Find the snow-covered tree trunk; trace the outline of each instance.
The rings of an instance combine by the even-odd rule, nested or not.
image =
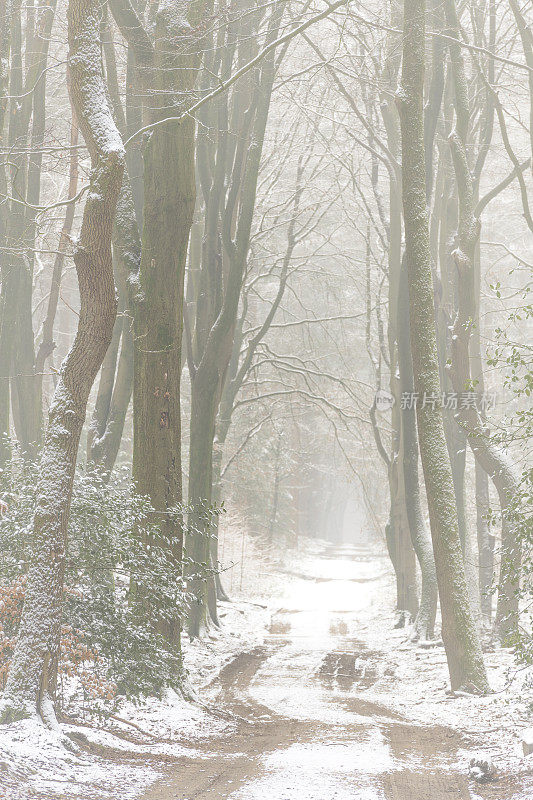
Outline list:
[[[63,364],[50,410],[41,463],[41,476],[34,519],[34,557],[28,577],[25,601],[19,634],[2,703],[0,717],[3,723],[37,713],[49,722],[58,654],[67,542],[67,531],[78,445],[85,418],[89,393],[110,341],[116,314],[116,303],[111,254],[111,234],[116,205],[122,179],[124,160],[123,145],[109,109],[102,72],[99,33],[102,5],[96,0],[69,0],[68,29],[71,102],[91,157],[92,169],[79,240],[74,257],[80,291],[80,315],[75,341]]]
[[[475,262],[481,226],[474,213],[474,195],[472,177],[468,162],[467,149],[470,114],[467,83],[461,47],[451,43],[450,48],[452,68],[456,125],[449,138],[458,190],[459,206],[458,246],[453,253],[458,277],[458,307],[452,334],[452,379],[455,392],[463,392],[472,389],[470,342],[472,331],[479,323],[479,313],[475,274]],[[459,411],[458,420],[465,430],[472,450],[478,462],[491,478],[497,490],[502,513],[502,539],[500,581],[496,619],[496,626],[503,643],[511,643],[518,630],[518,585],[521,560],[521,544],[517,536],[511,509],[518,492],[518,478],[505,454],[491,439],[477,408],[473,405]],[[447,22],[456,39],[460,34],[455,0],[446,0],[444,5]]]
[[[0,264],[0,279],[2,286],[0,293],[0,469],[4,466],[9,456],[9,447],[7,441],[10,420],[9,407],[9,361],[8,354],[2,351],[1,343],[4,336],[4,327],[6,315],[7,298],[5,288],[9,265],[3,257]],[[10,44],[10,19],[7,12],[8,6],[6,0],[0,0],[0,146],[4,152],[6,147],[5,122],[7,107],[7,97],[9,93],[9,72],[8,68]],[[0,241],[5,241],[7,229],[7,205],[3,202],[0,206]],[[4,157],[0,166],[0,191],[3,196],[7,195],[6,163]]]
[[[437,579],[431,538],[426,526],[422,509],[418,471],[419,451],[415,409],[407,407],[402,409],[403,455],[403,467],[406,501],[406,511],[414,547],[420,566],[422,587],[421,585],[420,605],[414,626],[414,637],[424,640],[433,638],[438,596]],[[398,352],[398,362],[402,394],[414,392],[413,373],[410,342],[409,306],[407,275],[407,266],[404,258],[402,262],[402,268],[398,300],[398,330],[397,334]]]
[[[118,292],[119,311],[114,328],[111,344],[107,351],[100,373],[98,392],[92,419],[87,432],[87,463],[95,468],[105,480],[109,480],[119,452],[127,412],[131,398],[133,386],[133,372],[134,340],[133,336],[134,298],[133,288],[137,284],[141,259],[141,245],[138,219],[142,219],[142,213],[137,217],[134,194],[131,180],[132,168],[142,173],[142,164],[135,161],[137,150],[131,148],[126,157],[126,166],[116,210],[112,241],[115,280]],[[106,18],[102,33],[102,43],[105,59],[107,84],[112,111],[118,128],[124,139],[128,134],[127,116],[122,106],[114,45],[109,22]],[[133,82],[127,81],[127,94],[131,94],[134,88]],[[125,104],[128,109],[128,97]]]
[[[458,421],[465,428],[470,446],[479,465],[489,475],[497,490],[502,514],[502,536],[500,581],[496,619],[496,627],[503,642],[510,643],[517,632],[518,620],[518,587],[521,558],[521,546],[513,519],[512,506],[518,494],[519,480],[512,465],[504,452],[490,437],[490,433],[477,408],[469,405],[458,413]],[[474,269],[475,253],[479,243],[480,224],[473,214],[471,178],[467,163],[465,146],[458,133],[454,132],[450,138],[459,189],[460,209],[459,242],[454,254],[458,274],[459,304],[453,328],[452,345],[452,380],[455,392],[469,391],[472,386],[470,340],[474,326],[480,324],[474,285]]]
[[[401,120],[404,223],[405,227],[409,293],[411,346],[415,389],[422,398],[435,397],[435,403],[418,403],[417,420],[421,456],[426,487],[442,617],[442,634],[445,647],[452,689],[462,689],[487,692],[488,686],[479,637],[470,606],[458,528],[457,513],[450,462],[445,439],[442,412],[437,400],[441,395],[435,324],[428,219],[426,200],[426,176],[424,148],[423,99],[425,50],[425,0],[405,0],[402,75],[398,99]]]

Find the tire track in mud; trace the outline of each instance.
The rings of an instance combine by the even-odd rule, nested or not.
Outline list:
[[[199,744],[200,756],[180,757],[168,769],[167,775],[153,786],[144,796],[145,800],[198,800],[205,798],[225,800],[248,783],[265,776],[264,758],[270,754],[285,750],[294,744],[335,743],[358,736],[368,727],[360,724],[338,726],[283,716],[253,699],[247,692],[254,678],[272,655],[285,644],[279,640],[273,645],[261,646],[239,655],[224,667],[212,685],[218,688],[219,709],[232,716],[235,728],[230,732]],[[369,719],[369,724],[380,729],[393,754],[399,761],[412,754],[434,756],[449,754],[462,745],[459,735],[447,728],[427,728],[411,725],[398,714],[388,708],[358,697],[336,696],[334,700],[350,711]],[[377,800],[384,797],[388,800],[468,800],[470,796],[466,778],[448,773],[417,772],[403,770],[383,776],[373,775]],[[326,653],[328,662],[334,659],[338,651]],[[356,791],[359,774],[354,770],[353,785]],[[303,793],[297,800],[306,800]]]
[[[201,798],[224,800],[247,782],[261,776],[263,771],[262,762],[265,755],[300,740],[308,727],[305,722],[279,716],[266,707],[242,695],[260,668],[271,655],[274,648],[262,646],[251,651],[239,654],[223,668],[213,683],[219,687],[217,697],[223,702],[222,709],[232,717],[235,729],[226,734],[198,744],[196,749],[204,752],[201,756],[192,758],[183,757],[178,758],[169,773],[146,793],[145,800],[194,800]]]
[[[316,622],[298,608],[281,608],[273,615],[266,643],[233,658],[209,686],[216,696],[211,705],[230,719],[227,731],[195,743],[195,756],[182,756],[165,765],[166,774],[146,792],[143,800],[227,800],[237,794],[240,800],[255,800],[259,796],[274,800],[329,800],[333,797],[357,800],[467,800],[508,800],[522,787],[512,780],[477,786],[471,795],[467,775],[460,773],[455,765],[460,750],[471,746],[471,740],[452,728],[417,724],[388,707],[365,698],[365,691],[379,679],[384,653],[369,650],[362,641],[349,636],[344,614],[352,612],[329,609],[329,632],[316,646]],[[316,762],[329,749],[340,751],[347,762],[325,767],[334,790],[321,795],[312,784]],[[292,699],[302,689],[315,692],[320,701],[316,718],[305,707],[305,692],[300,714],[284,698]],[[320,719],[320,707],[341,712]],[[302,765],[295,761],[303,752],[312,758]],[[269,687],[283,689],[272,702]],[[297,784],[298,773],[308,779],[300,789]],[[254,687],[267,690],[254,698]],[[317,666],[310,676],[309,660]],[[333,558],[334,552],[330,549],[324,557]],[[308,582],[309,575],[294,576]],[[358,763],[349,763],[354,755]],[[373,752],[373,741],[379,742]],[[311,625],[307,634],[305,624]]]

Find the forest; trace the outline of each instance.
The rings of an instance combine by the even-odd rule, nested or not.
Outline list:
[[[529,800],[533,793],[533,4],[525,0],[0,0],[0,800],[330,800]]]

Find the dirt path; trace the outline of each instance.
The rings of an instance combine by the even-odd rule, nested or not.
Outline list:
[[[366,561],[364,552],[345,555],[327,550],[317,562],[317,575],[293,576],[288,596],[283,598],[283,607],[273,615],[270,632],[264,645],[241,655],[224,668],[212,688],[212,698],[217,708],[234,720],[229,733],[201,741],[194,758],[184,757],[167,766],[165,774],[145,795],[143,800],[192,800],[210,797],[214,800],[468,800],[506,800],[513,796],[515,788],[502,782],[481,787],[470,783],[465,773],[457,768],[458,751],[475,745],[450,728],[418,725],[390,709],[365,698],[365,693],[387,670],[383,654],[366,649],[365,643],[348,634],[357,618],[357,609],[370,601],[373,579],[377,580],[383,564]],[[354,582],[363,587],[354,592]]]

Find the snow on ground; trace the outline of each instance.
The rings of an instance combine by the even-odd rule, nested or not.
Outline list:
[[[172,691],[162,700],[151,699],[139,705],[124,702],[113,721],[61,725],[61,732],[80,737],[83,746],[75,753],[64,748],[60,734],[44,730],[38,722],[26,720],[0,729],[0,798],[7,800],[112,800],[120,788],[120,800],[136,799],[157,777],[164,759],[185,755],[199,757],[200,742],[232,732],[233,720],[209,705],[213,682],[220,670],[238,654],[263,642],[269,626],[271,641],[290,619],[291,645],[275,652],[263,670],[263,684],[251,685],[254,699],[293,717],[339,724],[354,720],[354,711],[340,703],[332,704],[316,690],[307,692],[304,679],[295,694],[293,684],[271,681],[267,697],[264,680],[266,672],[304,675],[316,666],[298,646],[299,634],[318,647],[324,635],[335,636],[335,619],[346,642],[360,643],[372,656],[377,675],[364,690],[364,701],[389,708],[416,724],[448,727],[464,733],[469,741],[478,741],[499,770],[517,774],[531,772],[532,760],[523,758],[520,745],[520,731],[531,724],[527,712],[532,699],[525,687],[525,672],[516,673],[511,652],[498,648],[485,654],[490,683],[495,692],[485,698],[447,695],[448,679],[443,647],[424,648],[410,643],[406,629],[395,629],[394,588],[389,562],[377,546],[342,552],[337,548],[328,560],[328,543],[302,540],[297,551],[288,551],[275,561],[265,559],[252,539],[240,536],[232,552],[245,559],[245,571],[237,561],[223,575],[234,602],[220,604],[221,630],[210,630],[201,641],[184,644],[184,662],[189,673],[190,689],[199,701],[191,704]],[[301,743],[265,757],[265,774],[230,796],[236,800],[254,800],[268,796],[282,800],[289,784],[298,786],[299,774],[304,770],[310,790],[305,800],[324,800],[325,796],[341,800],[381,800],[374,785],[367,783],[370,763],[380,772],[396,768],[385,744],[370,738],[347,747],[335,742],[318,742],[311,747]],[[347,782],[346,769],[362,771],[357,796]],[[460,770],[466,772],[471,750],[456,753]],[[327,586],[329,607],[321,608],[322,586]],[[357,580],[352,579],[353,558],[357,558]]]
[[[183,656],[188,675],[188,681],[191,692],[201,704],[203,694],[208,694],[207,689],[222,668],[240,652],[250,649],[264,640],[264,632],[271,615],[264,604],[236,599],[229,603],[220,602],[219,610],[222,626],[220,630],[212,629],[204,634],[201,640],[190,642],[184,638],[183,645]],[[232,723],[226,718],[216,717],[201,705],[187,702],[172,690],[163,700],[152,698],[140,705],[125,702],[120,711],[120,716],[138,725],[143,729],[164,739],[179,739],[183,741],[193,741],[225,731]]]
[[[364,694],[367,699],[383,704],[422,724],[447,726],[456,730],[482,737],[484,748],[501,769],[522,771],[525,765],[530,769],[533,765],[523,758],[520,737],[522,730],[531,725],[531,705],[533,698],[530,686],[533,678],[532,670],[517,670],[513,654],[510,650],[495,646],[485,652],[485,661],[492,693],[485,697],[450,695],[445,653],[443,646],[429,647],[412,645],[405,630],[394,628],[395,616],[393,612],[394,591],[389,580],[384,579],[376,596],[376,602],[367,605],[357,617],[357,629],[353,633],[370,648],[385,653],[387,660],[386,673]],[[465,764],[470,756],[470,752],[465,755]]]
[[[240,600],[237,596],[232,603],[220,603],[221,630],[211,629],[200,642],[183,642],[184,660],[188,672],[191,693],[199,702],[189,703],[174,691],[169,691],[163,700],[151,698],[140,704],[124,702],[114,716],[120,718],[99,723],[97,719],[91,719],[90,725],[60,724],[60,733],[48,731],[38,720],[26,720],[0,728],[0,800],[52,800],[66,798],[94,800],[110,800],[117,797],[118,786],[121,800],[131,800],[141,795],[146,787],[158,778],[158,761],[163,757],[198,754],[194,746],[195,742],[228,730],[232,726],[231,718],[216,716],[202,701],[201,696],[225,664],[241,651],[250,649],[262,640],[270,616],[265,604]],[[65,748],[62,733],[82,737],[82,746],[75,753]]]
[[[232,794],[230,800],[263,800],[268,797],[282,800],[300,795],[304,800],[323,800],[331,798],[339,800],[384,800],[384,795],[373,783],[368,782],[367,772],[369,764],[377,770],[387,766],[375,760],[375,750],[362,748],[358,741],[352,745],[341,745],[337,743],[324,743],[318,747],[297,743],[280,753],[276,752],[264,758],[265,775]],[[361,762],[364,762],[364,771],[358,778],[358,786],[354,792],[353,776]],[[369,742],[367,747],[372,748],[373,743]]]
[[[409,641],[409,630],[395,628],[396,616],[394,612],[395,590],[391,565],[385,555],[374,548],[373,557],[365,564],[358,563],[357,572],[364,580],[349,585],[350,560],[324,561],[317,558],[321,544],[311,541],[301,552],[292,556],[287,568],[304,578],[317,575],[339,581],[338,612],[353,609],[354,615],[348,618],[347,637],[364,643],[366,649],[378,653],[378,680],[364,691],[364,700],[385,706],[419,724],[448,727],[478,739],[483,753],[490,756],[498,770],[519,774],[533,772],[533,756],[524,759],[520,738],[523,730],[531,726],[533,670],[517,669],[512,650],[493,645],[484,653],[492,693],[485,697],[450,695],[445,651],[442,645],[430,647],[416,645]],[[305,607],[305,583],[312,608],[321,585],[304,579],[299,608]],[[460,768],[466,772],[472,749],[458,752]],[[317,710],[304,703],[305,712],[313,717]],[[373,580],[370,595],[365,576]]]
[[[100,758],[83,753],[73,753],[64,746],[61,734],[45,729],[39,721],[29,719],[7,726],[0,731],[0,789],[5,800],[52,800],[52,798],[73,796],[95,800],[95,791],[97,787],[99,800],[107,800],[116,797],[116,787],[121,786],[121,799],[133,800],[146,785],[150,783],[152,777],[144,767],[111,762],[106,758]]]

